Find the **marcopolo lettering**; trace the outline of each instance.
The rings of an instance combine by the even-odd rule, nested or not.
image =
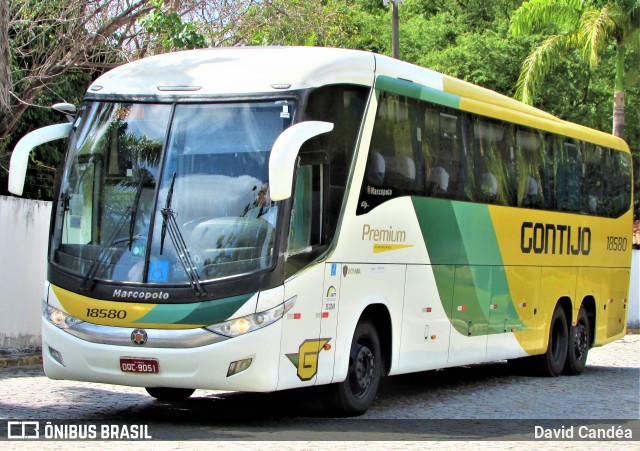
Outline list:
[[[578,227],[577,230],[568,225],[523,222],[521,229],[521,249],[523,253],[573,255],[589,255],[591,247],[591,241],[592,235],[589,227]]]
[[[165,300],[169,299],[169,293],[164,292],[160,291],[161,292],[138,291],[130,290],[114,289],[113,293],[113,297],[120,298],[132,299],[147,300]]]
[[[369,186],[367,186],[367,194],[377,196],[392,196],[393,194],[393,190],[389,188],[390,189],[380,189]]]

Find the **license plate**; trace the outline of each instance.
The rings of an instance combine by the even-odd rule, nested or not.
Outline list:
[[[159,364],[157,359],[146,358],[120,357],[120,368],[122,372],[155,374],[159,372]]]

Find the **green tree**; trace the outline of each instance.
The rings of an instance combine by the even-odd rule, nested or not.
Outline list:
[[[516,35],[544,32],[548,37],[524,60],[517,86],[516,97],[531,104],[537,91],[550,71],[570,54],[576,51],[590,68],[594,68],[610,45],[614,45],[616,66],[615,73],[613,120],[613,135],[624,137],[625,107],[625,55],[628,46],[640,47],[640,2],[636,0],[616,0],[607,2],[596,0],[531,0],[520,7],[512,18],[511,31]]]
[[[146,31],[150,38],[154,38],[162,44],[161,51],[167,52],[171,51],[192,49],[206,47],[206,42],[204,37],[193,23],[188,21],[184,21],[181,15],[177,10],[177,6],[169,4],[167,0],[151,0],[150,4],[155,8],[140,20],[140,24]]]
[[[328,0],[273,0],[265,2],[257,2],[251,6],[245,19],[238,27],[236,41],[244,44],[257,45],[297,45],[338,47],[366,49],[370,46],[377,47],[377,35],[373,20],[382,9],[382,1]]]
[[[106,0],[99,2],[87,2],[83,0],[8,0],[8,20],[0,20],[0,65],[3,69],[10,68],[10,77],[0,77],[0,90],[8,94],[9,101],[0,113],[0,141],[8,139],[21,117],[35,101],[38,95],[70,71],[80,69],[92,71],[106,62],[113,62],[126,44],[131,30],[137,19],[151,10],[146,0],[127,2],[116,0]],[[7,51],[3,50],[8,43]]]

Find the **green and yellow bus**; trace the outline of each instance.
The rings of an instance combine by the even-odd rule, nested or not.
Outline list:
[[[321,385],[327,405],[345,415],[361,414],[373,403],[381,376],[518,358],[530,368],[551,376],[582,373],[589,350],[625,335],[631,257],[632,167],[629,147],[619,138],[570,123],[496,93],[417,66],[371,53],[336,48],[214,48],[155,56],[118,67],[94,81],[75,115],[67,104],[71,122],[39,130],[18,145],[11,160],[10,189],[20,194],[29,150],[39,143],[68,136],[68,149],[54,200],[47,281],[43,303],[43,354],[48,377],[140,386],[159,399],[187,399],[195,389],[270,391]]]

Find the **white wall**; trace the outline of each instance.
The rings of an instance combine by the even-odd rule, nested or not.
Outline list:
[[[629,300],[628,327],[637,329],[640,328],[640,254],[640,250],[633,249],[632,254],[632,262]]]
[[[0,196],[0,351],[16,352],[36,349],[41,346],[41,303],[46,272],[46,258],[51,207],[51,202],[37,201],[11,197]]]

